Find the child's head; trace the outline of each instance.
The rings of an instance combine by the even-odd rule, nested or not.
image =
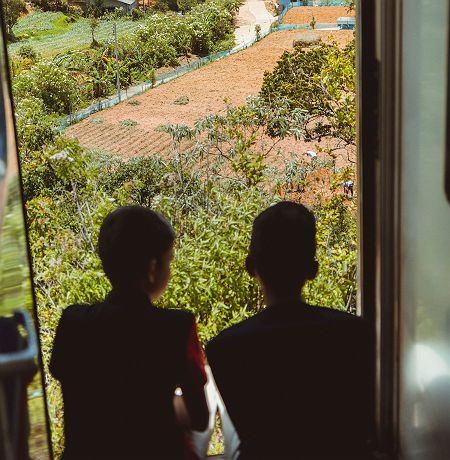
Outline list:
[[[263,287],[273,294],[280,296],[287,295],[299,292],[306,280],[314,278],[317,273],[318,265],[315,260],[316,244],[316,238],[315,219],[312,213],[302,205],[291,202],[280,202],[270,207],[257,216],[254,222],[253,227],[249,252],[246,263],[247,269],[252,276],[256,276],[261,280]]]
[[[98,243],[98,250],[105,273],[114,287],[144,289],[150,296],[152,300],[160,296],[165,289],[170,275],[170,262],[172,258],[175,235],[174,231],[167,219],[160,214],[147,208],[139,206],[126,206],[117,209],[107,216],[101,226]]]

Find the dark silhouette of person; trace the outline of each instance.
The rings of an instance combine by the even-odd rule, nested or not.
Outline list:
[[[366,458],[367,444],[372,420],[371,333],[365,320],[341,311],[308,305],[302,300],[301,289],[306,281],[314,279],[319,268],[315,259],[316,245],[315,218],[304,206],[290,202],[280,202],[263,211],[254,221],[246,267],[251,276],[256,277],[264,292],[266,308],[253,316],[223,331],[206,346],[206,354],[217,385],[240,439],[240,459],[307,460],[327,459],[360,460]]]
[[[118,209],[107,216],[100,229],[98,248],[104,271],[112,285],[112,290],[103,302],[90,305],[72,305],[65,309],[57,328],[50,365],[51,374],[61,382],[64,404],[65,460],[103,460],[178,459],[195,458],[189,450],[175,407],[184,408],[184,423],[193,429],[202,430],[207,426],[209,413],[204,393],[206,379],[202,352],[197,338],[196,327],[192,314],[184,311],[158,308],[152,303],[165,291],[169,279],[175,234],[167,220],[160,214],[141,206],[127,206]],[[173,396],[179,387],[183,391],[182,402]]]

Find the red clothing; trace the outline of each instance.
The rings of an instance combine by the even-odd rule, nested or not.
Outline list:
[[[187,378],[191,384],[204,386],[207,381],[207,377],[205,369],[205,363],[204,354],[199,342],[197,332],[195,321],[193,321],[190,336],[188,341],[187,352]]]
[[[198,339],[197,331],[195,321],[193,321],[190,336],[188,341],[186,359],[187,357],[187,368],[185,384],[192,386],[197,386],[203,388],[207,381],[207,376],[205,370],[205,365],[204,354]],[[185,460],[199,460],[189,437],[185,435]]]

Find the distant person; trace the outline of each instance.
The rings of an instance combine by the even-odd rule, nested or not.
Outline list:
[[[73,305],[64,310],[57,329],[50,365],[51,374],[61,382],[64,401],[65,460],[111,460],[178,459],[195,458],[184,439],[183,430],[174,407],[174,400],[180,415],[184,412],[184,423],[193,429],[202,430],[206,428],[209,415],[204,393],[206,379],[202,352],[197,338],[196,327],[192,314],[184,311],[157,308],[153,303],[165,290],[169,280],[175,234],[170,224],[162,215],[141,206],[127,206],[118,209],[107,216],[100,229],[98,249],[104,270],[112,285],[112,290],[103,302],[90,305]],[[173,395],[178,388],[182,390],[183,400]]]
[[[370,329],[364,319],[343,312],[306,304],[300,294],[305,281],[313,279],[317,275],[315,221],[314,217],[304,206],[290,202],[281,202],[265,210],[254,221],[249,252],[246,262],[248,273],[258,280],[264,293],[266,308],[252,317],[225,330],[207,345],[206,352],[217,385],[240,439],[240,460],[294,460],[360,460],[365,459],[371,423],[372,369]]]
[[[349,180],[343,183],[344,192],[345,196],[350,197],[348,198],[353,198],[353,181]]]
[[[307,152],[306,150],[306,155],[312,160],[318,159],[317,158],[317,154],[316,152],[312,150],[308,150]]]

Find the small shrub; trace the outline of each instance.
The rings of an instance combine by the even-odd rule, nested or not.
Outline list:
[[[29,59],[30,60],[34,62],[38,61],[39,55],[35,50],[30,44],[23,44],[19,49],[17,53],[20,57]]]
[[[267,10],[271,15],[275,17],[278,16],[278,12],[277,5],[274,1],[271,0],[267,0],[264,2]]]
[[[293,42],[293,46],[299,46],[305,48],[305,47],[309,47],[320,44],[321,40],[321,36],[318,33],[314,32],[304,32],[294,38]]]
[[[145,14],[142,10],[138,8],[134,8],[131,12],[131,19],[135,21],[142,19],[145,15]]]
[[[135,120],[129,119],[125,119],[120,122],[121,127],[126,128],[131,128],[137,126],[138,124]]]
[[[148,73],[148,78],[150,81],[153,88],[156,84],[156,76],[155,69],[152,68]]]
[[[68,22],[75,22],[76,20],[84,15],[83,9],[78,5],[74,5],[70,4],[69,3],[67,12],[70,17],[68,20],[70,21]]]
[[[174,104],[179,105],[187,105],[189,102],[189,97],[187,96],[182,96],[180,97],[174,101]]]
[[[104,119],[100,117],[95,117],[90,120],[90,123],[95,124],[100,124],[104,123]]]
[[[109,11],[111,10],[106,10],[102,16],[102,19],[105,20],[110,21],[114,21],[122,19],[122,20],[127,18],[124,15],[122,8],[118,7],[117,7],[113,9],[115,10]]]
[[[260,24],[256,24],[255,27],[255,31],[256,41],[259,41],[261,38],[261,26]]]
[[[138,100],[133,98],[133,99],[128,100],[127,104],[134,106],[137,106],[141,104],[142,103]]]

